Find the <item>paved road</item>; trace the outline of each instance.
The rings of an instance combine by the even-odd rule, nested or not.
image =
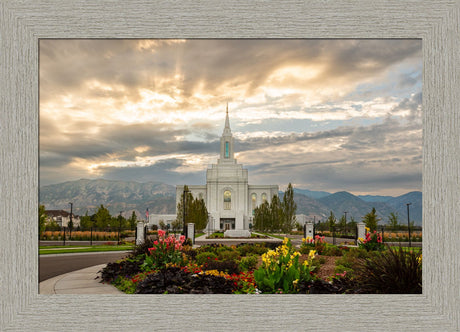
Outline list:
[[[39,281],[41,282],[50,278],[66,273],[92,266],[112,262],[127,256],[130,252],[97,252],[95,253],[73,254],[65,254],[47,255],[39,256]]]

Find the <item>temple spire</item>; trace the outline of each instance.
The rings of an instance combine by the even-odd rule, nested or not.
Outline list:
[[[231,135],[231,131],[229,121],[228,107],[228,103],[227,101],[226,114],[225,124],[224,131],[224,135]]]

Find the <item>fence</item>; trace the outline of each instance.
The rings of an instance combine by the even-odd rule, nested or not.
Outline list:
[[[391,227],[387,225],[378,225],[377,232],[381,234],[383,242],[422,242],[422,226],[411,226],[409,230],[407,227]],[[343,226],[341,227],[336,225],[332,227],[322,224],[319,229],[318,224],[315,224],[313,230],[314,235],[318,235],[332,238],[333,244],[336,244],[337,240],[352,239],[357,243],[358,235],[357,226],[351,225]]]

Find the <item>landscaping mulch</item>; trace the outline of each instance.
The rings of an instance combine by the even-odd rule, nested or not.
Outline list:
[[[322,279],[324,279],[335,274],[334,272],[336,260],[340,258],[340,256],[320,256],[325,258],[325,260],[326,260],[324,264],[321,264],[319,271],[317,271],[317,276]]]

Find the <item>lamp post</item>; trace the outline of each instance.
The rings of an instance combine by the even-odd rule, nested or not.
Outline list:
[[[119,218],[118,216],[119,222],[118,234],[117,239],[117,244],[120,245],[120,235],[121,229],[122,213],[124,211],[120,211]]]
[[[68,224],[69,230],[70,240],[71,238],[71,234],[73,227],[72,214],[73,216],[73,203],[71,202],[69,202],[70,206],[70,220]]]
[[[407,207],[407,211],[408,223],[408,229],[409,243],[409,247],[411,247],[411,239],[410,224],[409,207],[410,204],[411,206],[411,203],[406,203]]]
[[[187,193],[189,192],[188,187],[187,189],[185,185],[184,187],[183,194],[183,235],[187,237],[186,220],[186,209]]]

